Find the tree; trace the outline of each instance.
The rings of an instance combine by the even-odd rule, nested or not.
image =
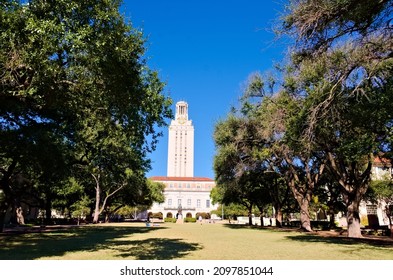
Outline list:
[[[217,148],[217,152],[214,162],[214,167],[216,175],[217,188],[222,190],[221,202],[225,204],[236,203],[242,204],[248,209],[249,223],[252,224],[252,218],[251,213],[254,206],[258,207],[262,214],[266,205],[271,203],[269,188],[265,182],[267,178],[264,173],[265,168],[262,162],[258,160],[257,156],[260,152],[259,150],[263,145],[263,141],[256,134],[255,123],[245,115],[240,117],[230,114],[227,119],[217,124],[214,135]]]
[[[108,155],[111,147],[131,150],[124,159],[119,158],[119,162],[127,160],[132,153],[134,160],[131,170],[135,173],[142,173],[149,168],[149,162],[146,158],[147,153],[153,150],[161,133],[158,128],[165,125],[165,119],[171,116],[170,99],[162,94],[164,85],[159,79],[156,72],[149,69],[143,56],[145,51],[143,34],[124,19],[119,12],[120,1],[91,0],[72,2],[64,0],[54,1],[33,0],[23,3],[12,1],[1,1],[0,20],[1,31],[0,40],[0,140],[0,188],[5,196],[1,206],[0,221],[4,218],[3,214],[16,198],[12,190],[16,174],[24,174],[28,180],[40,180],[50,196],[46,197],[49,203],[57,195],[50,186],[52,179],[60,182],[73,174],[75,164],[93,167],[98,165],[89,160],[99,159],[101,149]],[[122,185],[126,168],[113,172],[106,165],[103,172],[112,176],[113,184]],[[55,166],[55,178],[50,177]],[[108,137],[114,137],[112,143]],[[41,186],[38,191],[44,191]]]
[[[390,151],[390,138],[392,118],[391,114],[392,88],[392,38],[391,17],[393,1],[356,1],[352,0],[338,1],[291,1],[288,12],[283,19],[283,32],[294,36],[296,43],[293,49],[285,84],[285,88],[288,93],[303,101],[303,108],[298,117],[300,123],[304,124],[297,137],[310,144],[309,149],[324,152],[327,156],[329,168],[341,187],[343,197],[347,207],[348,237],[361,237],[360,227],[359,204],[370,184],[371,168],[374,156],[381,152]]]
[[[282,89],[278,89],[274,93],[276,80],[271,77],[267,77],[266,82],[258,75],[254,75],[249,81],[245,96],[243,98],[243,108],[247,108],[247,115],[255,124],[254,129],[258,138],[264,145],[257,155],[259,161],[261,166],[265,166],[265,171],[274,172],[279,176],[285,180],[300,208],[300,215],[301,227],[308,231],[312,231],[310,219],[309,207],[315,186],[317,185],[325,166],[324,154],[317,151],[311,151],[304,147],[305,142],[299,141],[298,130],[302,128],[302,124],[297,122],[297,115],[301,112],[303,104],[289,95]],[[261,100],[254,103],[247,100],[258,96]],[[275,198],[277,207],[281,205],[278,202],[276,193]],[[281,222],[282,217],[278,219]],[[267,86],[268,90],[264,90]]]

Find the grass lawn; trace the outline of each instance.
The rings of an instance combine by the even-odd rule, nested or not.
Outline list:
[[[393,242],[377,242],[362,240],[355,240],[342,237],[323,237],[318,235],[298,232],[261,228],[251,228],[237,225],[217,224],[174,224],[166,223],[156,227],[147,227],[141,223],[118,223],[102,225],[90,225],[78,227],[63,228],[19,234],[0,233],[0,260],[28,260],[37,259],[46,260],[50,259],[61,260],[109,260],[113,259],[156,260],[264,260],[374,260],[393,260]]]

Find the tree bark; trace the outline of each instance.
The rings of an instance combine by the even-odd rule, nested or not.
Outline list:
[[[333,206],[329,206],[329,228],[332,229],[336,227],[335,220],[334,221],[335,215],[335,214]]]
[[[52,205],[49,198],[48,200],[47,198],[47,201],[45,205],[45,224],[48,225],[51,223],[52,213]]]
[[[312,166],[309,165],[311,158],[303,158],[300,160],[304,163],[305,173],[305,177],[301,179],[301,176],[298,172],[291,158],[290,159],[287,155],[286,160],[289,165],[291,174],[288,182],[296,200],[300,207],[300,216],[301,228],[307,231],[312,232],[309,210],[309,205],[315,185],[317,184],[323,172],[325,165],[325,161],[322,161],[319,166],[314,164],[319,162],[317,161],[312,162]]]
[[[309,232],[311,232],[313,231],[311,225],[309,210],[309,199],[303,197],[299,203],[300,205],[300,216],[301,228]]]
[[[276,227],[277,227],[281,228],[282,226],[283,215],[281,207],[279,204],[275,204],[274,206],[275,210]]]
[[[101,191],[99,183],[99,176],[98,178],[93,175],[96,181],[96,199],[94,213],[93,219],[93,223],[98,223],[99,219],[100,209],[100,195]]]
[[[250,226],[253,225],[252,220],[252,206],[251,206],[248,211],[249,224]]]
[[[360,199],[358,198],[350,202],[347,208],[347,215],[348,233],[348,237],[357,238],[361,238],[363,237],[361,233],[360,224],[360,220],[359,209]]]
[[[20,225],[24,225],[25,223],[24,221],[23,210],[21,206],[20,206],[16,208],[16,213],[17,223]]]
[[[307,231],[312,232],[310,217],[309,212],[309,204],[311,196],[310,191],[308,191],[304,194],[303,192],[299,192],[301,188],[297,188],[294,180],[291,180],[290,185],[291,188],[294,194],[294,196],[300,208],[300,218],[301,228]]]
[[[1,203],[0,208],[0,233],[4,231],[4,229],[5,219],[8,207],[8,206],[4,204],[6,203]]]
[[[8,209],[11,204],[10,201],[11,201],[13,196],[12,193],[10,183],[11,177],[17,165],[17,160],[14,159],[10,165],[6,170],[2,168],[1,172],[3,175],[1,180],[0,181],[0,232],[3,232],[6,215]]]
[[[103,212],[107,204],[108,199],[119,191],[126,186],[126,183],[124,183],[119,186],[113,191],[106,195],[102,203],[102,205],[100,208],[101,196],[102,189],[100,186],[100,175],[95,176],[94,174],[91,174],[93,177],[96,183],[96,188],[95,186],[96,192],[96,199],[95,208],[94,212],[93,223],[98,223],[99,219],[99,215]],[[106,218],[105,221],[106,223]]]

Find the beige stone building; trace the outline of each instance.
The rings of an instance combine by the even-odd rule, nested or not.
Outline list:
[[[179,177],[155,176],[150,178],[157,182],[162,182],[166,187],[164,192],[165,196],[165,202],[160,204],[155,203],[149,212],[156,213],[162,213],[164,217],[177,217],[179,212],[184,217],[196,217],[196,214],[202,212],[209,213],[217,207],[211,203],[210,192],[216,185],[213,179],[201,177]]]
[[[209,213],[218,207],[211,204],[210,193],[216,182],[212,179],[203,177],[194,177],[194,127],[188,115],[188,103],[184,101],[178,101],[176,105],[175,119],[171,121],[169,128],[168,141],[168,149],[167,176],[154,176],[150,178],[154,181],[161,182],[166,186],[164,191],[165,199],[164,203],[155,203],[149,211],[152,213],[162,213],[163,217],[178,217],[180,213],[182,217],[196,217],[197,213]]]

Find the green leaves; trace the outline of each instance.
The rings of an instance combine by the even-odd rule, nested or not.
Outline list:
[[[100,175],[106,188],[116,185],[126,186],[139,192],[147,185],[135,183],[143,181],[144,174],[150,167],[147,153],[153,150],[161,133],[160,128],[166,124],[166,118],[171,116],[171,100],[164,95],[164,85],[158,77],[157,73],[149,68],[144,57],[145,48],[143,34],[124,19],[119,12],[120,0],[54,1],[32,0],[27,4],[22,4],[17,1],[8,1],[0,6],[0,25],[2,30],[0,37],[0,170],[7,170],[7,166],[13,159],[18,160],[18,170],[34,181],[39,177],[43,184],[48,184],[44,177],[57,177],[60,186],[71,175],[86,191],[94,183],[89,171]],[[136,195],[123,202],[134,204]],[[53,190],[52,197],[59,191],[48,186],[46,192]],[[64,184],[65,188],[72,188],[72,184]]]

